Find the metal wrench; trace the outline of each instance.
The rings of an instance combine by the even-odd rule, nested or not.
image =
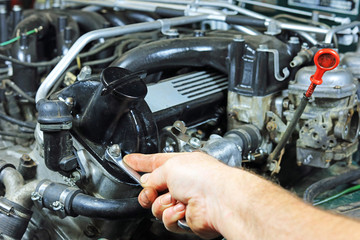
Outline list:
[[[141,175],[136,171],[129,166],[123,161],[121,156],[117,157],[114,157],[114,156],[110,154],[108,150],[106,150],[106,157],[107,157],[118,166],[131,178],[137,183],[141,185],[140,179],[141,177]],[[182,219],[177,221],[177,225],[181,228],[185,230],[190,232],[192,231],[190,227],[188,225],[185,219]]]

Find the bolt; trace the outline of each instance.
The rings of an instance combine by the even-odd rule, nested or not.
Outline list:
[[[295,37],[294,36],[290,37],[290,40],[288,42],[288,43],[293,44],[299,44],[300,42],[298,37]]]
[[[201,146],[201,142],[198,138],[192,137],[189,141],[190,146],[194,147],[195,148],[200,148]]]
[[[117,144],[112,145],[109,149],[109,154],[114,157],[119,157],[121,154],[121,149],[119,145]]]
[[[166,146],[163,150],[164,153],[174,152],[175,151],[173,146],[169,145],[171,146]]]
[[[65,100],[65,104],[68,106],[73,106],[74,102],[74,99],[71,97],[67,97]]]
[[[277,126],[275,122],[273,121],[271,121],[267,123],[266,128],[269,132],[271,132],[277,129]]]
[[[92,70],[89,66],[85,66],[79,71],[81,72],[77,75],[77,79],[80,81],[84,80],[90,76],[92,72]]]
[[[31,164],[33,161],[30,157],[29,155],[25,154],[23,154],[20,160],[24,163],[23,164],[27,165],[31,165]]]
[[[39,193],[37,192],[32,192],[31,195],[31,200],[34,201],[40,201],[41,199],[41,197]]]
[[[179,33],[177,29],[170,29],[166,31],[165,30],[164,35],[168,37],[167,38],[171,39],[173,38],[177,38],[179,37]]]
[[[63,206],[62,205],[59,201],[56,201],[52,203],[52,207],[54,211],[58,211],[58,210],[62,209]]]

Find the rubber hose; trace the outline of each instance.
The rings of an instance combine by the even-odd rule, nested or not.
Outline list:
[[[358,170],[352,170],[337,176],[335,176],[323,179],[309,186],[305,191],[303,196],[303,200],[310,203],[313,203],[314,199],[319,195],[342,184],[344,184],[360,179],[360,169],[356,169]]]
[[[155,72],[159,70],[178,67],[199,67],[210,66],[224,73],[227,73],[226,60],[228,53],[228,46],[233,40],[228,38],[208,37],[189,37],[191,38],[171,39],[162,40],[142,45],[127,52],[121,57],[110,65],[115,66],[122,67],[134,72],[142,70],[150,72]]]
[[[95,218],[117,219],[132,218],[142,216],[148,212],[146,209],[142,208],[138,202],[137,198],[119,199],[115,200],[111,199],[102,199],[79,193],[74,198],[72,202],[72,211],[77,214],[83,216]]]

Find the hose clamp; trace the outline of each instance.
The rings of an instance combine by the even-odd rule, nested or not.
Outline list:
[[[36,190],[35,191],[31,193],[31,199],[34,203],[34,204],[37,208],[41,209],[44,207],[43,202],[43,196],[46,189],[51,183],[51,181],[47,180],[43,180],[45,181],[41,181],[36,188]]]

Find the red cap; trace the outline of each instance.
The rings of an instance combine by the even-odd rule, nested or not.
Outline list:
[[[315,74],[310,77],[310,79],[312,83],[317,85],[321,85],[323,81],[322,78],[325,72],[333,69],[337,67],[340,61],[339,55],[335,50],[326,48],[320,50],[315,54],[314,59],[315,64],[317,67]]]

